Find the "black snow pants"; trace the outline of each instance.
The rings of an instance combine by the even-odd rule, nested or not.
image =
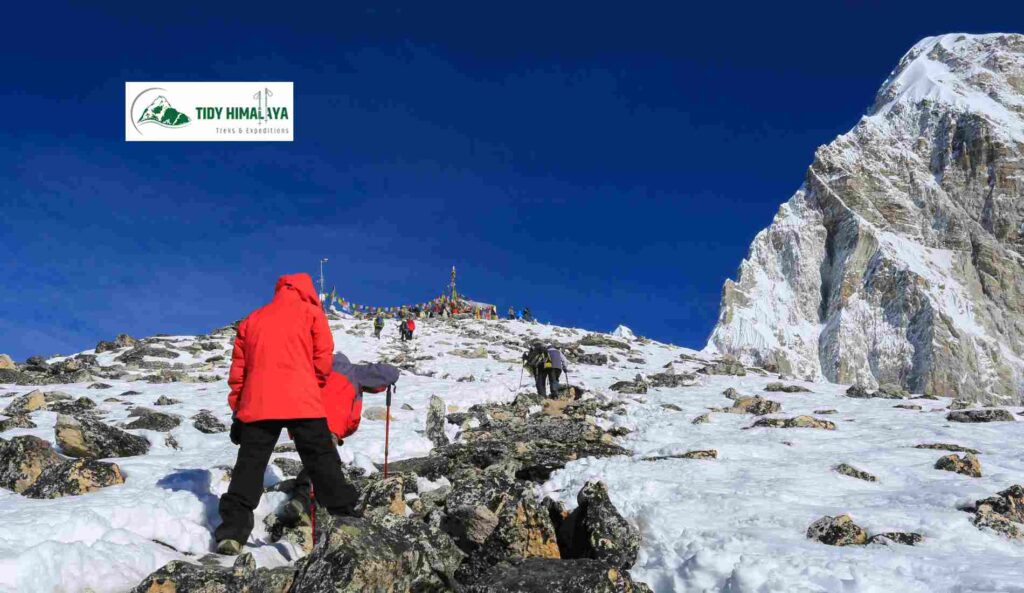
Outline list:
[[[551,393],[552,396],[557,396],[559,385],[559,380],[562,370],[557,368],[546,368],[542,366],[536,368],[534,373],[536,381],[537,392],[540,397],[547,397],[546,389],[547,383],[550,383]]]
[[[219,507],[222,523],[215,531],[216,542],[231,539],[245,544],[253,528],[253,511],[258,506],[263,490],[264,474],[282,429],[288,429],[294,439],[298,453],[315,486],[318,501],[332,514],[352,514],[356,503],[358,493],[345,479],[341,471],[341,462],[324,417],[312,419],[268,420],[241,424],[239,433],[241,443],[228,491],[221,497]]]

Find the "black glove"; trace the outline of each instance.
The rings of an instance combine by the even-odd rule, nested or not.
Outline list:
[[[229,436],[232,443],[236,445],[241,445],[241,438],[242,422],[235,417],[232,417],[232,423],[230,429]]]

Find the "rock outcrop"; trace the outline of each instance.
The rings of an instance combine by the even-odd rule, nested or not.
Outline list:
[[[962,397],[986,403],[1024,402],[1024,110],[1024,36],[1011,34],[951,35],[923,39],[901,59],[878,93],[875,104],[851,131],[818,149],[801,188],[779,210],[771,225],[756,236],[735,280],[725,282],[719,320],[708,342],[707,353],[733,354],[743,361],[807,379],[822,378],[838,383],[897,384],[912,392]]]
[[[58,416],[55,428],[55,438],[63,453],[71,457],[86,458],[103,458],[143,455],[149,451],[149,442],[143,437],[131,434],[93,419],[77,418],[62,414]]]

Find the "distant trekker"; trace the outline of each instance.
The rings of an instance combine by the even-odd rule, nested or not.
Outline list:
[[[509,306],[507,314],[507,318],[510,320],[515,320],[516,318],[516,312],[514,306]]]
[[[522,318],[524,321],[531,322],[534,320],[532,313],[528,307],[523,309],[522,314]]]
[[[534,342],[529,349],[523,356],[524,364],[530,372],[534,376],[538,395],[547,398],[546,387],[550,384],[551,395],[556,397],[560,390],[559,380],[563,370],[567,370],[567,364],[561,352],[553,346],[546,346],[540,342]]]
[[[408,341],[413,339],[413,334],[415,330],[415,322],[411,317],[400,322],[400,333],[402,341]]]
[[[374,321],[374,328],[375,338],[379,339],[385,324],[384,319],[382,314],[378,313]]]

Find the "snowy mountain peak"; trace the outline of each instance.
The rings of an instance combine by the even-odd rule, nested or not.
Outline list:
[[[735,280],[725,282],[719,319],[706,350],[732,354],[745,361],[804,377],[870,385],[893,382],[913,390],[995,402],[1024,400],[1024,35],[952,35],[923,39],[908,52],[880,89],[874,108],[850,131],[817,150],[802,187],[782,206],[771,225],[756,236]]]
[[[616,328],[612,333],[614,336],[625,339],[630,340],[637,339],[634,333],[629,327],[620,324]]]
[[[897,105],[914,105],[922,101],[945,104],[956,109],[983,115],[1015,131],[1024,128],[1024,34],[990,34],[984,35],[948,34],[923,39],[906,53],[880,89],[869,115],[883,115]]]

